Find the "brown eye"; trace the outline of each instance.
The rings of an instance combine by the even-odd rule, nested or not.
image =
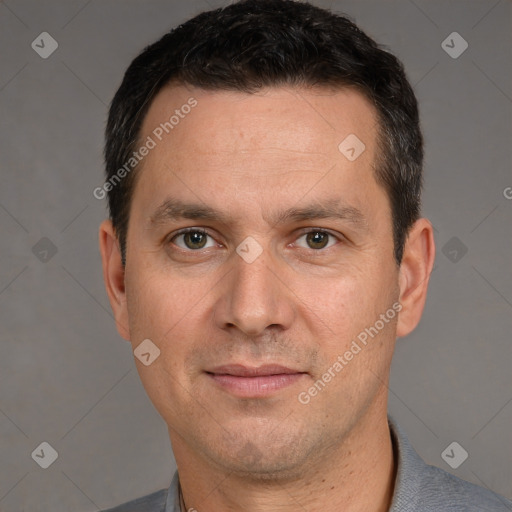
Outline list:
[[[309,246],[313,249],[320,249],[324,248],[327,244],[329,240],[329,236],[327,233],[319,232],[311,232],[306,235],[306,239]]]
[[[212,240],[207,246],[209,235],[204,231],[199,230],[195,229],[183,231],[172,238],[172,242],[179,247],[183,249],[195,250],[199,250],[214,245],[214,242]]]
[[[318,250],[324,249],[335,244],[336,242],[336,237],[330,233],[325,231],[318,230],[314,230],[303,234],[298,240],[302,240],[305,239],[305,243],[299,243],[298,245],[304,248]]]

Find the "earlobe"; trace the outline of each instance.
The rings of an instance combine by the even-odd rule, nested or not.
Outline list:
[[[125,274],[118,242],[111,220],[107,219],[100,224],[99,233],[99,246],[102,260],[103,276],[107,293],[114,316],[119,334],[126,340],[130,341],[130,335],[128,325],[128,314],[126,301],[125,282]]]
[[[426,299],[430,275],[433,267],[435,256],[435,247],[432,224],[426,219],[421,217],[410,229],[405,245],[399,274],[400,302],[402,306],[397,326],[397,336],[401,337],[407,335],[415,329],[421,318]]]

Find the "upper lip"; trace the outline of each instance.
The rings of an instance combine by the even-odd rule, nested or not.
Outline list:
[[[207,373],[211,373],[219,375],[228,375],[244,377],[250,377],[265,376],[283,374],[288,374],[305,373],[298,370],[279,365],[265,365],[258,367],[249,367],[238,364],[233,364],[216,367],[206,371]]]

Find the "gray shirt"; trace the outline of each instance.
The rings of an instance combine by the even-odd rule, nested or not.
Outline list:
[[[398,461],[394,493],[392,503],[388,512],[512,512],[512,502],[505,498],[487,489],[462,480],[436,467],[428,465],[421,459],[409,442],[405,434],[389,414],[388,419],[394,450]],[[178,485],[179,485],[178,473],[176,471],[169,487],[103,512],[180,512]]]

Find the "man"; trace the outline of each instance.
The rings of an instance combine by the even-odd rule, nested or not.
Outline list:
[[[419,215],[423,151],[416,99],[397,58],[382,50],[349,20],[306,3],[283,0],[249,0],[198,15],[147,48],[130,66],[112,103],[107,127],[106,156],[110,217],[99,229],[105,284],[121,336],[131,342],[141,380],[153,404],[167,423],[178,470],[169,488],[112,509],[127,511],[371,511],[512,510],[510,501],[423,463],[387,411],[387,388],[395,338],[409,334],[420,321],[435,254],[432,225]]]

